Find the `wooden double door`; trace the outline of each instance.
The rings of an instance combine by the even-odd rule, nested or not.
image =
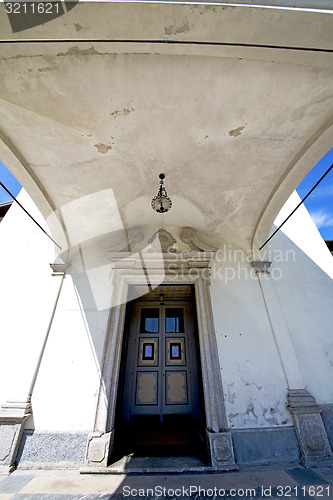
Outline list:
[[[138,302],[133,306],[128,341],[125,374],[125,383],[122,415],[124,421],[129,421],[132,415],[159,415],[161,422],[164,415],[181,414],[192,414],[194,421],[198,418],[200,410],[199,405],[199,374],[198,366],[200,365],[194,327],[192,302],[166,302],[162,304],[154,302]]]

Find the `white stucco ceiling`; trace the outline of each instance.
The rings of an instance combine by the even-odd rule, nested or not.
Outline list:
[[[114,214],[114,226],[161,225],[160,216],[151,210],[150,201],[157,191],[159,172],[165,172],[168,193],[173,201],[173,209],[163,217],[165,226],[190,226],[216,240],[229,241],[245,248],[262,243],[277,213],[289,195],[304,176],[332,145],[333,101],[333,15],[329,13],[241,6],[126,3],[79,3],[66,15],[35,28],[12,34],[5,12],[1,12],[2,39],[8,42],[1,45],[0,87],[1,159],[23,184],[47,217],[56,209],[71,239],[71,228],[86,223],[86,239],[105,232],[105,221]]]

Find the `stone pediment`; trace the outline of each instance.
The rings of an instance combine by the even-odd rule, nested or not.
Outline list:
[[[187,244],[191,249],[192,250],[196,251],[211,252],[216,252],[217,248],[209,246],[200,241],[200,240],[193,229],[189,227],[185,227],[181,233],[180,238],[183,242]]]
[[[176,252],[174,245],[176,244],[177,240],[173,237],[171,233],[161,227],[148,241],[151,245],[153,251],[162,251],[162,253],[171,252]]]
[[[166,253],[176,253],[177,251],[176,245],[177,241],[171,233],[164,228],[159,228],[152,236],[148,237],[145,233],[145,227],[135,227],[128,229],[122,240],[116,245],[106,250],[109,253],[126,253],[136,252],[140,250],[145,252]],[[206,244],[201,241],[193,229],[189,227],[184,227],[180,234],[180,240],[188,246],[190,250],[197,252],[216,252],[217,249]]]

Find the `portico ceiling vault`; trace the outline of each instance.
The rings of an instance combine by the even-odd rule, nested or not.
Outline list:
[[[173,202],[172,210],[164,216],[164,226],[190,227],[211,237],[211,242],[228,241],[247,249],[262,244],[277,213],[294,188],[332,145],[333,103],[333,13],[260,7],[170,3],[82,2],[65,15],[44,25],[13,34],[4,10],[0,12],[2,32],[0,75],[1,159],[29,192],[47,219],[54,236],[63,239],[51,214],[56,211],[72,245],[80,242],[71,231],[75,225],[85,225],[86,239],[103,233],[107,219],[111,230],[142,225],[161,226],[160,216],[151,210],[150,201],[156,190],[158,174],[165,172],[168,192]]]

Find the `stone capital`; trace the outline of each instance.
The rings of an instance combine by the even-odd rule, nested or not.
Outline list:
[[[252,265],[257,273],[264,273],[269,274],[269,269],[272,263],[273,262],[267,261],[254,261],[253,260]]]
[[[54,273],[59,274],[63,274],[67,272],[67,271],[71,266],[71,264],[67,263],[57,263],[53,262],[55,263],[50,263],[50,266],[53,272]]]

